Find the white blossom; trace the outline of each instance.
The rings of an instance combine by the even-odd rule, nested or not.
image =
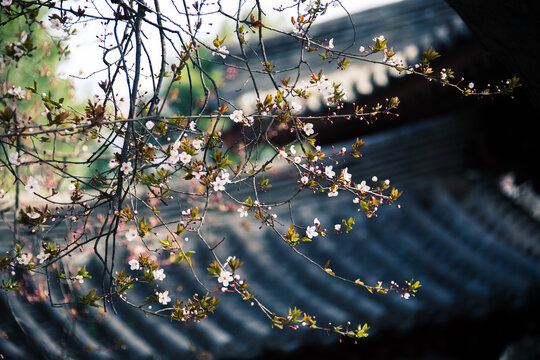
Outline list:
[[[303,130],[307,136],[314,134],[313,124],[311,123],[307,123],[303,125]]]
[[[138,260],[134,259],[133,259],[128,262],[129,266],[130,264],[130,269],[133,270],[138,270],[140,269],[140,265]]]
[[[163,281],[166,276],[163,269],[157,269],[152,271],[153,278],[156,280]]]
[[[242,206],[236,211],[239,212],[241,218],[243,217],[247,217],[248,215],[247,208],[244,206]]]
[[[297,154],[296,153],[295,146],[293,145],[291,145],[289,149],[289,152],[293,155]]]
[[[231,113],[228,117],[236,123],[242,122],[243,120],[243,111],[241,110],[235,110],[232,115]]]
[[[225,185],[231,182],[229,178],[229,174],[223,170],[222,170],[220,174],[216,177],[215,181],[211,182],[211,184],[213,187],[214,191],[224,191],[225,189]]]
[[[290,105],[290,109],[295,112],[297,112],[301,110],[302,109],[302,105],[299,103],[295,101],[291,101]]]
[[[341,229],[341,224],[336,224],[335,223],[334,228],[336,231],[340,231]]]
[[[328,192],[328,197],[336,197],[338,196],[338,192],[336,187],[335,189],[333,188],[332,187],[331,191]]]
[[[30,263],[31,259],[31,255],[26,253],[24,253],[17,257],[17,262],[22,265],[27,265]]]
[[[351,182],[352,176],[349,172],[348,174],[348,168],[344,168],[342,171],[341,175],[343,178],[344,182],[348,183]]]
[[[177,164],[179,160],[180,162],[180,155],[177,150],[173,148],[170,152],[170,156],[167,160],[167,163],[171,165]]]
[[[227,46],[220,46],[216,48],[215,47],[213,53],[212,51],[212,56],[217,56],[215,55],[221,56],[224,60],[229,53],[229,52],[226,47]]]
[[[8,7],[12,4],[12,0],[2,0],[0,3],[0,5],[4,7]]]
[[[84,279],[82,275],[76,275],[75,278],[75,280],[82,284],[83,282],[84,284]]]
[[[50,256],[50,254],[43,251],[41,251],[40,254],[37,255],[37,259],[38,259],[40,264],[47,260]]]
[[[332,38],[331,38],[328,43],[328,47],[329,49],[333,49],[334,48],[334,44],[333,43],[334,39]]]
[[[50,19],[51,27],[56,30],[60,30],[62,27],[62,22],[57,18],[55,17]]]
[[[332,83],[324,76],[322,76],[316,84],[319,91],[327,101],[334,96],[334,88]]]
[[[129,175],[133,170],[133,168],[130,161],[122,163],[120,171],[122,171],[125,175]]]
[[[28,192],[33,193],[38,191],[39,189],[39,184],[37,180],[34,177],[30,176],[29,178],[28,176],[27,182],[25,186],[25,188]]]
[[[128,242],[130,242],[138,238],[138,233],[137,228],[133,227],[131,227],[125,235],[126,238]]]
[[[333,169],[333,166],[325,166],[325,175],[329,178],[331,179],[332,178],[335,176],[335,172],[331,169]]]
[[[191,162],[192,156],[186,153],[187,152],[182,152],[180,155],[180,161],[185,164],[189,164],[187,163]]]
[[[163,305],[167,305],[170,301],[171,303],[171,299],[168,295],[168,290],[166,290],[158,294],[158,299],[159,303]]]
[[[244,125],[247,126],[252,126],[254,124],[254,120],[253,116],[247,116],[243,122]]]
[[[314,9],[316,5],[316,0],[309,0],[307,4],[306,5],[306,10],[304,11],[308,12]]]
[[[21,159],[18,152],[13,152],[9,155],[9,159],[10,163],[11,163],[15,165],[21,165]]]
[[[199,150],[201,148],[203,141],[204,140],[193,140],[192,145],[194,149]]]
[[[231,281],[232,282],[234,280],[231,272],[224,270],[222,270],[217,280],[218,280],[218,283],[220,283],[225,287],[227,287]]]
[[[17,87],[13,86],[8,90],[8,94],[10,94],[17,97],[19,99],[23,99],[26,95],[26,91],[24,90],[19,86]]]
[[[145,125],[148,130],[152,130],[155,125],[156,124],[152,121],[147,121],[145,124]]]
[[[356,188],[362,192],[366,192],[370,190],[370,186],[366,185],[366,181],[363,180],[360,184],[357,184]]]
[[[306,233],[307,237],[311,239],[318,236],[318,232],[316,230],[316,226],[308,226],[306,230]]]
[[[36,212],[31,212],[26,215],[29,217],[29,218],[34,220],[39,218],[41,215],[40,213]]]

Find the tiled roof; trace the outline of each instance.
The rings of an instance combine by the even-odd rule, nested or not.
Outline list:
[[[329,21],[317,26],[317,21],[310,31],[311,38],[318,41],[334,39],[334,49],[359,54],[358,50],[361,45],[367,49],[373,42],[373,38],[382,34],[389,39],[388,45],[397,51],[397,57],[404,60],[405,64],[414,64],[425,50],[430,46],[436,49],[447,47],[469,35],[468,29],[459,16],[442,0],[408,0],[351,15],[351,20],[344,18]],[[332,82],[340,83],[350,96],[355,92],[362,95],[370,94],[375,88],[387,86],[390,76],[400,76],[397,71],[383,66],[366,62],[353,61],[345,71],[338,70],[336,62],[322,61],[318,53],[304,53],[304,60],[309,63],[314,72],[323,71]],[[299,63],[300,55],[299,40],[286,36],[275,36],[268,38],[264,42],[269,61],[276,65],[276,71],[295,67]],[[229,99],[237,99],[239,107],[247,111],[251,111],[256,97],[247,72],[240,72],[237,78],[226,83],[222,90],[222,96]],[[258,41],[254,39],[249,44],[250,48],[246,52],[252,69],[262,69],[260,54],[253,55],[260,52]],[[266,93],[276,93],[267,74],[254,74],[262,99]],[[323,99],[312,95],[306,105],[312,111],[319,110]],[[277,80],[288,77],[295,80],[299,72],[294,70],[276,75]],[[307,68],[302,66],[300,80],[309,81],[310,73]],[[382,54],[375,54],[369,59],[382,60]]]
[[[275,312],[285,312],[291,305],[317,315],[319,322],[367,322],[373,327],[372,336],[386,330],[405,331],[429,324],[443,324],[457,317],[483,317],[500,308],[519,309],[528,299],[528,290],[540,285],[540,224],[502,194],[494,178],[465,171],[463,165],[472,125],[466,114],[458,114],[411,125],[367,138],[363,159],[346,164],[355,178],[387,177],[404,192],[401,209],[387,208],[380,209],[380,217],[368,220],[359,217],[354,231],[347,235],[317,239],[301,248],[323,264],[330,258],[332,269],[338,274],[352,278],[359,278],[368,283],[415,278],[424,285],[415,299],[406,300],[396,295],[373,295],[364,290],[333,280],[298,257],[268,229],[259,230],[256,222],[243,223],[233,214],[211,213],[212,224],[206,235],[211,239],[226,239],[216,250],[219,256],[237,255],[245,262],[240,274],[247,278],[253,291]],[[266,350],[287,351],[311,345],[337,342],[337,338],[308,330],[282,331],[270,328],[269,323],[259,311],[231,294],[224,294],[215,315],[195,325],[179,324],[145,315],[137,310],[119,304],[117,316],[110,312],[103,314],[93,308],[73,322],[67,310],[61,307],[53,308],[47,303],[30,303],[22,298],[2,295],[0,328],[8,333],[8,338],[0,337],[0,352],[15,358],[31,358],[69,355],[74,357],[111,358],[117,357],[170,359],[195,357],[193,349],[209,351],[217,358],[251,358]],[[305,194],[295,203],[298,223],[310,223],[316,215],[323,225],[330,229],[354,209],[351,199],[341,196],[332,199]],[[162,286],[168,289],[183,288],[178,294],[187,296],[200,290],[184,266],[176,264],[166,270],[167,276]],[[192,240],[191,249],[197,251],[195,266],[202,274],[211,259],[209,253]],[[295,183],[284,174],[282,179],[274,183],[275,194],[283,196]],[[143,303],[143,295],[135,292],[128,297],[135,303]],[[63,298],[62,288],[53,286],[55,299]],[[177,215],[166,210],[162,214],[165,218],[176,219]],[[98,281],[87,280],[84,285],[99,287]],[[89,268],[98,268],[97,261],[91,260]],[[286,213],[279,213],[279,218],[286,218]]]

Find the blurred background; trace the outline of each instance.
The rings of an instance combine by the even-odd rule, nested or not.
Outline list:
[[[216,249],[219,256],[235,255],[246,262],[240,274],[248,279],[252,289],[274,312],[283,313],[295,306],[317,317],[319,323],[368,323],[371,327],[369,338],[356,342],[304,329],[273,330],[262,314],[234,296],[223,296],[215,316],[193,325],[147,317],[141,312],[118,303],[118,314],[91,309],[55,307],[40,300],[42,279],[35,279],[36,298],[0,295],[0,352],[5,358],[180,359],[242,359],[345,358],[382,359],[540,359],[539,309],[540,291],[540,143],[537,130],[538,108],[534,90],[529,89],[530,77],[513,97],[474,98],[462,96],[454,90],[371,63],[354,63],[344,72],[334,63],[323,62],[314,55],[306,60],[333,80],[341,83],[348,95],[343,112],[351,111],[353,104],[372,106],[394,96],[400,97],[399,117],[382,117],[373,123],[349,120],[319,121],[314,123],[320,146],[340,148],[359,136],[368,144],[362,148],[363,158],[341,163],[357,180],[388,179],[404,193],[400,201],[401,208],[383,207],[376,218],[366,219],[359,216],[354,230],[349,234],[310,243],[305,252],[321,263],[330,260],[333,271],[347,278],[360,278],[366,283],[419,280],[423,286],[414,298],[406,299],[394,294],[380,296],[332,280],[290,251],[271,231],[259,230],[257,223],[228,214],[215,213],[207,236],[228,239]],[[373,43],[372,38],[383,34],[405,62],[413,65],[430,45],[443,55],[432,63],[436,69],[448,66],[480,89],[518,74],[502,50],[498,54],[477,29],[464,22],[458,13],[443,0],[407,0],[387,3],[343,17],[334,17],[310,29],[314,39],[334,39],[335,50],[353,51]],[[298,222],[310,223],[315,216],[329,229],[356,208],[350,199],[304,194],[295,201]],[[231,69],[221,75],[223,96],[232,100],[247,112],[254,95],[245,85],[248,77]],[[283,68],[299,63],[296,41],[288,36],[272,36],[265,40],[267,55]],[[164,285],[187,296],[197,290],[197,284],[185,274],[185,264],[171,264]],[[276,172],[270,197],[287,199],[294,193],[294,173]],[[313,98],[302,105],[301,115],[324,115],[329,112],[322,99]],[[203,272],[211,258],[194,242],[189,245],[199,254],[194,266]],[[187,112],[180,88],[177,102],[170,103],[172,111]],[[264,77],[257,79],[263,92],[271,90],[273,85]],[[239,136],[241,129],[233,126],[224,134],[232,139]],[[52,288],[53,297],[62,298],[67,290],[59,286]],[[1,225],[0,236],[11,239],[7,225]],[[1,202],[3,216],[9,218],[10,205]],[[485,17],[499,16],[501,8],[486,11]],[[47,236],[63,238],[62,229],[58,228]],[[291,140],[285,136],[273,140],[284,145]],[[163,216],[173,219],[178,215],[165,209]],[[89,260],[82,255],[72,261],[83,264]],[[88,279],[82,289],[98,286]],[[246,189],[231,191],[239,199]],[[96,259],[86,267],[100,269]],[[281,211],[277,218],[288,217],[287,211]],[[254,52],[250,61],[260,61]]]

